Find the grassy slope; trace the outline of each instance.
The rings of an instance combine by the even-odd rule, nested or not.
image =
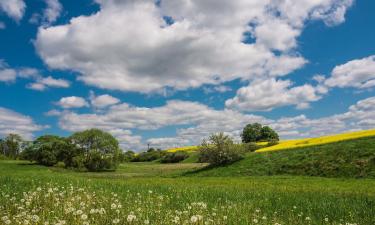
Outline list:
[[[193,174],[199,176],[253,176],[276,175],[298,175],[311,176],[334,177],[358,177],[375,178],[375,137],[367,137],[358,139],[339,142],[329,144],[306,147],[290,150],[259,153],[250,153],[242,160],[229,166],[210,169],[205,169]]]

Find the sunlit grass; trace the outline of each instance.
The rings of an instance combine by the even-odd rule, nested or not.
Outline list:
[[[268,147],[263,148],[256,151],[257,152],[262,152],[275,151],[295,148],[311,146],[324,144],[354,139],[371,136],[375,136],[375,128],[374,130],[370,130],[360,131],[345,133],[334,135],[324,136],[313,138],[307,138],[303,139],[291,140],[280,141],[280,143],[276,145]]]
[[[269,225],[328,224],[332,225],[347,224],[374,224],[373,214],[375,206],[375,194],[373,188],[374,180],[347,180],[294,177],[213,178],[208,177],[204,178],[187,177],[173,178],[150,177],[136,178],[116,178],[110,176],[116,172],[101,173],[100,179],[88,175],[100,173],[78,173],[65,170],[54,171],[47,168],[33,165],[21,165],[13,161],[0,162],[0,224],[72,224],[155,224],[192,224],[243,225],[256,224]],[[138,164],[130,164],[141,170]]]

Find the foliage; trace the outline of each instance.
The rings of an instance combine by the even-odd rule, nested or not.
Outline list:
[[[244,150],[242,145],[234,144],[233,140],[228,136],[221,133],[213,134],[209,137],[208,141],[204,140],[199,148],[199,162],[206,162],[213,166],[220,166],[230,164],[239,160],[243,158],[243,154]]]
[[[23,145],[23,140],[20,135],[16,134],[9,134],[4,140],[0,140],[0,152],[5,156],[8,158],[16,159],[19,155],[21,151]]]
[[[64,153],[72,149],[70,145],[67,142],[65,138],[60,137],[52,135],[45,135],[41,136],[34,141],[32,145],[31,145],[23,151],[21,155],[23,159],[29,160],[31,161],[35,161],[39,164],[47,166],[51,166],[55,165],[59,161],[65,161],[66,159]]]
[[[279,140],[279,136],[278,135],[274,130],[267,126],[262,126],[261,124],[257,123],[252,123],[254,124],[249,124],[245,126],[242,133],[241,134],[242,142],[244,143],[257,142],[262,141]]]
[[[148,151],[140,153],[136,155],[135,156],[131,161],[134,162],[148,162],[157,160],[161,158],[165,152],[161,151],[160,149],[156,150],[152,148],[151,147]]]
[[[110,170],[114,169],[118,166],[119,160],[120,150],[118,141],[110,134],[101,130],[97,129],[91,129],[75,133],[69,137],[69,141],[79,152],[78,156],[73,156],[75,167],[82,166],[82,159],[84,165],[89,171]]]
[[[253,152],[261,148],[261,146],[258,146],[257,143],[251,142],[247,143],[243,143],[244,148],[246,152]]]
[[[125,152],[120,152],[119,157],[119,161],[123,163],[124,162],[130,162],[134,159],[135,155],[136,154],[132,151],[127,151]]]
[[[163,163],[177,163],[182,161],[189,157],[189,154],[185,152],[181,151],[179,152],[169,152],[164,155],[161,159],[160,162]]]

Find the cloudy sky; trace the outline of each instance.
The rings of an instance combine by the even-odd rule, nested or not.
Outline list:
[[[79,2],[66,0],[0,0],[0,137],[13,133],[18,133],[28,140],[43,134],[54,134],[67,136],[73,132],[95,127],[108,131],[117,137],[124,149],[143,150],[149,142],[154,147],[162,148],[197,144],[210,133],[221,131],[238,138],[242,128],[248,123],[257,122],[269,125],[278,131],[283,139],[317,136],[354,130],[375,128],[375,2],[371,0],[127,0],[80,0]]]

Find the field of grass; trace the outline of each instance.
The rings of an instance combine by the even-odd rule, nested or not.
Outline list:
[[[88,224],[250,224],[346,224],[357,224],[366,225],[375,224],[375,180],[334,179],[302,177],[213,177],[189,177],[179,176],[184,172],[204,166],[200,164],[189,164],[157,165],[153,163],[131,163],[121,166],[117,172],[98,173],[76,172],[62,169],[48,168],[17,161],[0,161],[0,224],[47,224]]]
[[[342,141],[355,139],[364,137],[375,136],[375,128],[374,130],[370,130],[358,131],[346,133],[339,134],[326,136],[317,137],[313,138],[309,138],[294,140],[289,140],[281,141],[279,144],[264,148],[257,150],[257,152],[261,152],[274,151],[284,150],[294,148],[306,147],[331,143]]]
[[[192,173],[192,175],[199,176],[225,176],[229,177],[238,176],[256,176],[287,175],[314,176],[327,177],[358,178],[375,178],[375,137],[367,137],[357,139],[338,142],[323,145],[319,145],[304,147],[297,149],[278,151],[248,153],[244,159],[231,165],[223,167],[208,169],[203,169],[202,171]]]

